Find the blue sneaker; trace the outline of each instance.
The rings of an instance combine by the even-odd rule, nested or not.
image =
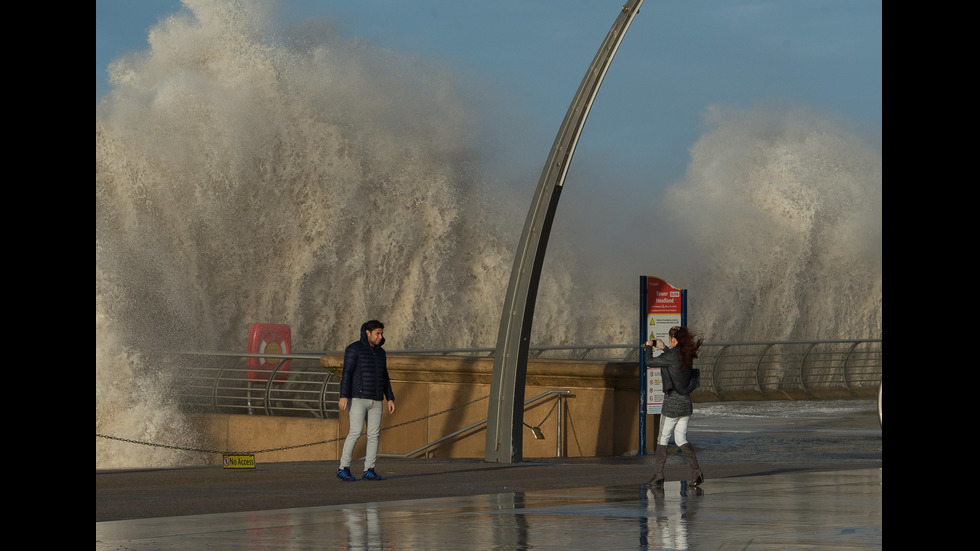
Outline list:
[[[357,479],[352,474],[349,467],[345,467],[340,469],[337,473],[337,478],[346,481],[356,481]]]
[[[375,472],[374,468],[370,468],[363,473],[362,480],[382,480],[382,476]]]

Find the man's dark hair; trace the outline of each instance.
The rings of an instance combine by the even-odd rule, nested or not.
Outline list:
[[[375,320],[371,320],[365,323],[365,331],[371,332],[377,329],[384,329],[384,325],[381,321]]]

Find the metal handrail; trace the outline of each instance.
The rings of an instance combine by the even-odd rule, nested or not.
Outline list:
[[[443,442],[486,424],[488,419],[484,419],[424,445],[412,451],[402,454],[386,454],[378,453],[379,456],[403,458],[411,457],[423,451],[427,451],[431,448]],[[558,429],[556,457],[562,457],[561,440],[561,431],[563,411],[561,404],[562,396],[570,393],[570,390],[550,390],[524,402],[525,410],[528,406],[553,394],[557,394],[559,416],[557,421],[558,425]]]

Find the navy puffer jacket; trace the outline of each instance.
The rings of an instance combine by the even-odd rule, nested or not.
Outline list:
[[[395,400],[386,366],[386,354],[382,346],[385,341],[383,337],[381,343],[376,347],[372,347],[367,340],[365,323],[360,328],[360,339],[348,346],[345,351],[340,391],[341,398],[361,398],[375,400],[386,398],[390,401]]]

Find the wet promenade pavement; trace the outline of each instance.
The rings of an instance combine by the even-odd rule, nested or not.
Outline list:
[[[543,490],[520,490],[489,494],[162,517],[96,522],[96,550],[191,549],[244,550],[406,549],[410,550],[469,549],[625,550],[630,549],[873,549],[882,547],[882,472],[880,468],[836,471],[803,471],[712,479],[701,489],[689,488],[685,482],[667,482],[661,491],[634,484]]]
[[[699,489],[682,482],[688,472],[682,458],[674,452],[668,459],[667,482],[661,491],[644,487],[652,471],[652,457],[541,459],[509,465],[489,464],[479,460],[381,458],[378,464],[385,481],[344,483],[334,478],[336,462],[260,463],[250,470],[226,470],[216,466],[151,469],[97,470],[96,550],[189,550],[476,549],[614,550],[623,549],[873,549],[882,547],[882,498],[881,431],[860,410],[813,427],[811,418],[792,420],[777,427],[770,421],[736,423],[750,431],[710,423],[710,411],[703,411],[701,433],[691,432],[708,481]]]

